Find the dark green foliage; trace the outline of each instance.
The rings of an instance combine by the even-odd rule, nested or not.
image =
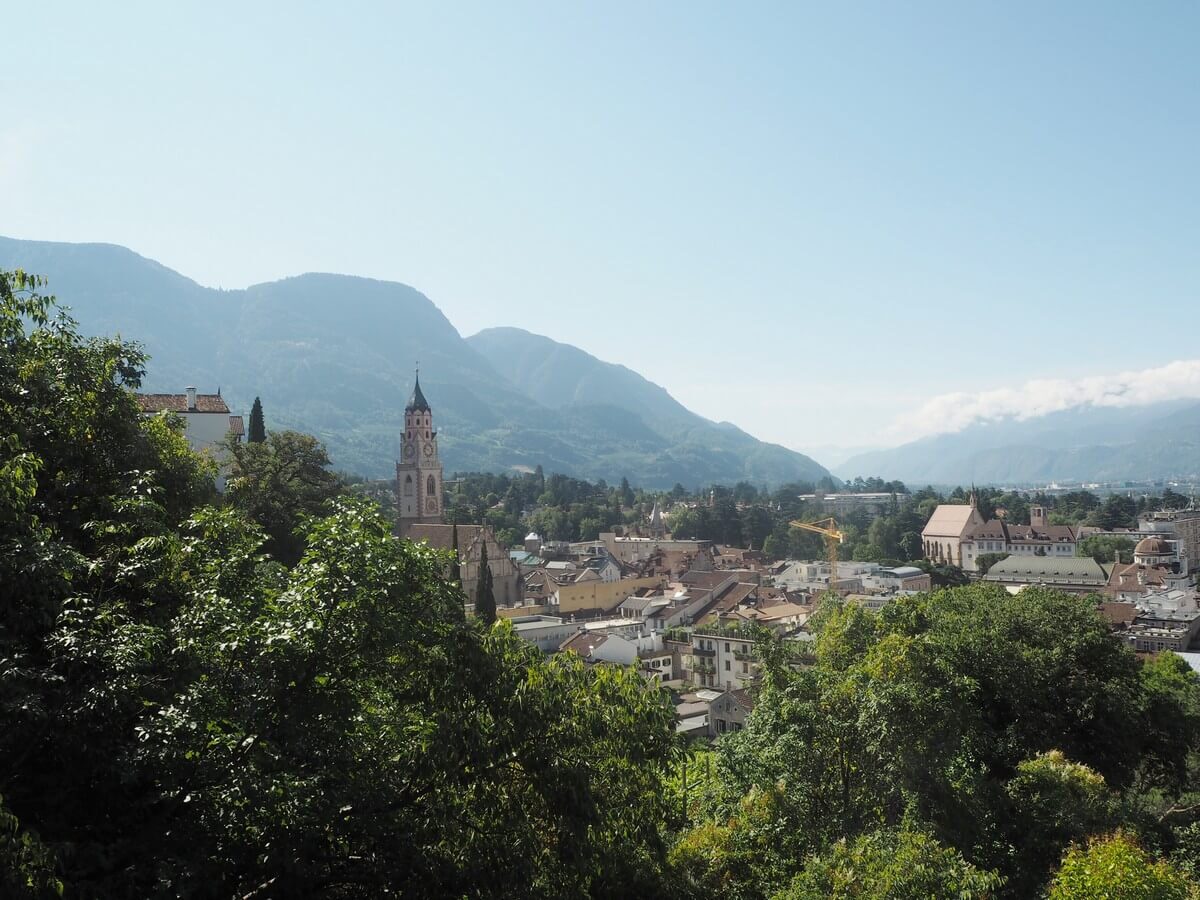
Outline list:
[[[489,626],[496,621],[496,604],[494,594],[493,577],[488,560],[486,542],[481,544],[479,564],[479,573],[477,581],[474,608],[475,615],[485,626]]]
[[[452,540],[451,553],[452,557],[450,567],[448,580],[453,584],[457,584],[461,585],[461,564],[459,550],[459,542],[457,522],[452,525]],[[486,554],[486,547],[484,551]]]
[[[981,871],[967,863],[956,850],[942,846],[930,835],[908,830],[871,832],[850,842],[840,841],[826,854],[810,861],[804,872],[785,890],[775,896],[775,900],[911,900],[934,898],[956,898],[960,900],[985,900],[992,897],[1002,880],[993,873]]]
[[[250,415],[247,436],[247,441],[251,443],[262,443],[266,437],[265,425],[260,398],[256,396],[254,400]]]
[[[305,516],[315,516],[325,512],[325,503],[342,491],[341,481],[329,469],[329,460],[323,445],[311,436],[292,431],[272,431],[263,443],[242,443],[231,440],[225,444],[230,460],[230,473],[226,488],[227,502],[262,527],[269,539],[266,549],[272,557],[286,564],[292,564],[299,559],[304,541],[297,531]]]
[[[870,857],[835,849],[832,869],[804,861],[825,857],[840,840],[855,841],[878,831],[917,827],[980,871],[1003,876],[1003,896],[1037,896],[1069,845],[1126,821],[1143,822],[1149,809],[1171,807],[1185,794],[1186,761],[1200,746],[1195,714],[1200,705],[1200,683],[1182,662],[1168,656],[1145,667],[1110,633],[1089,599],[1029,588],[1016,598],[992,586],[976,585],[898,599],[873,616],[854,606],[826,605],[817,617],[817,664],[794,672],[764,653],[770,667],[748,726],[718,743],[717,786],[709,789],[674,857],[683,877],[702,895],[716,885],[738,897],[764,897],[789,886],[820,894],[847,865],[864,884],[904,873],[884,873]]]
[[[1077,557],[1091,557],[1102,563],[1119,562],[1129,563],[1133,561],[1134,542],[1128,538],[1109,535],[1093,535],[1080,541],[1077,545]]]
[[[300,456],[296,479],[323,493],[329,486],[316,442],[275,434],[254,446],[240,477],[261,472],[270,503],[246,509],[280,511],[271,521],[295,523],[295,565],[264,552],[276,542],[234,502],[214,508],[213,464],[190,452],[170,418],[142,418],[128,386],[137,384],[142,359],[134,346],[81,339],[19,275],[0,278],[0,714],[0,887],[3,896],[133,897],[597,896],[618,882],[635,895],[661,895],[666,852],[663,778],[675,749],[671,711],[659,692],[626,668],[588,668],[574,656],[546,659],[502,625],[486,631],[463,617],[461,591],[441,577],[445,558],[392,537],[391,523],[364,499],[317,499],[283,475]]]
[[[987,574],[991,567],[1002,560],[1007,559],[1010,554],[1006,553],[994,552],[996,553],[984,553],[979,555],[976,559],[977,570],[980,575]]]

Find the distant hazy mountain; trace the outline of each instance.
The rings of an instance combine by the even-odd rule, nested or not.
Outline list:
[[[1190,400],[1128,408],[1082,407],[1023,421],[1008,420],[972,426],[957,433],[933,436],[895,448],[858,455],[837,468],[844,477],[875,474],[916,484],[936,483],[1020,484],[1053,481],[1105,481],[1168,478],[1190,479],[1200,477],[1200,404]]]
[[[524,394],[576,421],[594,422],[648,448],[660,443],[670,448],[669,453],[648,462],[651,481],[695,483],[696,474],[680,478],[670,472],[729,471],[740,470],[750,481],[778,483],[791,479],[818,480],[829,472],[808,457],[775,444],[761,442],[728,422],[715,423],[688,410],[664,389],[623,366],[604,362],[579,349],[517,328],[491,328],[470,337],[466,341]],[[723,480],[701,476],[699,483]]]
[[[120,334],[142,342],[152,356],[145,389],[180,392],[189,384],[208,392],[220,387],[232,409],[247,412],[255,395],[262,396],[268,426],[303,429],[324,439],[338,468],[374,478],[393,472],[404,404],[411,389],[414,363],[420,359],[424,391],[434,409],[446,469],[499,471],[537,467],[591,479],[630,480],[647,486],[698,485],[744,479],[773,484],[795,479],[815,480],[829,473],[808,457],[755,439],[731,425],[712,423],[686,410],[663,390],[624,368],[605,364],[572,347],[508,329],[488,331],[466,342],[429,298],[406,285],[338,275],[310,274],[231,291],[206,288],[163,266],[116,245],[36,242],[0,238],[0,268],[18,268],[50,277],[49,290],[78,317],[86,333]],[[539,340],[549,353],[557,384],[539,378]]]

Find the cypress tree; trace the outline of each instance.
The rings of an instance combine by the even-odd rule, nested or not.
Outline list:
[[[496,606],[493,588],[493,579],[488,562],[486,544],[481,533],[481,545],[478,578],[476,588],[474,615],[488,626],[496,621]]]
[[[455,521],[452,526],[452,549],[453,559],[451,564],[449,580],[453,583],[457,584],[461,584],[461,568],[459,554],[459,543],[457,527],[457,522]]]
[[[247,441],[251,443],[261,443],[265,441],[265,427],[262,408],[259,397],[256,396],[251,410],[249,424]]]

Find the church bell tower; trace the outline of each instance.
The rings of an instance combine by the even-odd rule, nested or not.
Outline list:
[[[442,520],[442,497],[443,469],[438,456],[437,432],[433,430],[431,409],[421,390],[418,370],[412,394],[405,409],[403,434],[401,440],[401,457],[396,466],[396,495],[398,515],[398,533],[403,537],[412,524],[440,524]]]

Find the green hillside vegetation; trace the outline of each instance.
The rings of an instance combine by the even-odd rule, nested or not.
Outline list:
[[[502,622],[489,626],[464,616],[462,591],[443,577],[449,558],[393,537],[388,517],[326,476],[299,482],[278,473],[323,470],[319,441],[274,430],[236,461],[225,497],[212,491],[213,463],[189,451],[176,418],[141,416],[133,396],[146,361],[136,347],[117,339],[84,339],[21,274],[0,273],[0,897],[664,897],[668,898],[1183,897],[1195,892],[1200,864],[1200,681],[1173,653],[1139,661],[1106,627],[1091,600],[1033,588],[1016,597],[981,584],[898,599],[877,615],[832,603],[819,612],[813,663],[794,670],[781,643],[763,634],[756,648],[765,668],[748,726],[699,751],[680,743],[665,691],[623,666],[586,666],[570,653],[544,657]]]
[[[807,456],[756,440],[730,425],[712,423],[685,410],[662,389],[619,367],[608,366],[570,347],[588,370],[603,374],[587,382],[588,402],[563,405],[532,385],[511,381],[503,353],[483,354],[462,337],[430,299],[407,285],[339,275],[309,274],[238,290],[211,290],[124,248],[109,245],[36,242],[0,238],[0,267],[22,267],[45,274],[85,328],[93,333],[136,334],[150,356],[145,384],[147,390],[181,392],[186,385],[221,391],[234,410],[246,414],[260,396],[270,428],[299,430],[322,439],[336,468],[372,479],[392,474],[415,363],[420,360],[424,387],[436,413],[442,457],[448,469],[501,472],[530,471],[537,466],[581,478],[617,481],[625,475],[646,486],[668,488],[678,480],[694,485],[747,479],[765,485],[829,475]],[[668,406],[676,412],[668,420],[657,413]],[[654,394],[658,405],[647,406],[644,397]]]

